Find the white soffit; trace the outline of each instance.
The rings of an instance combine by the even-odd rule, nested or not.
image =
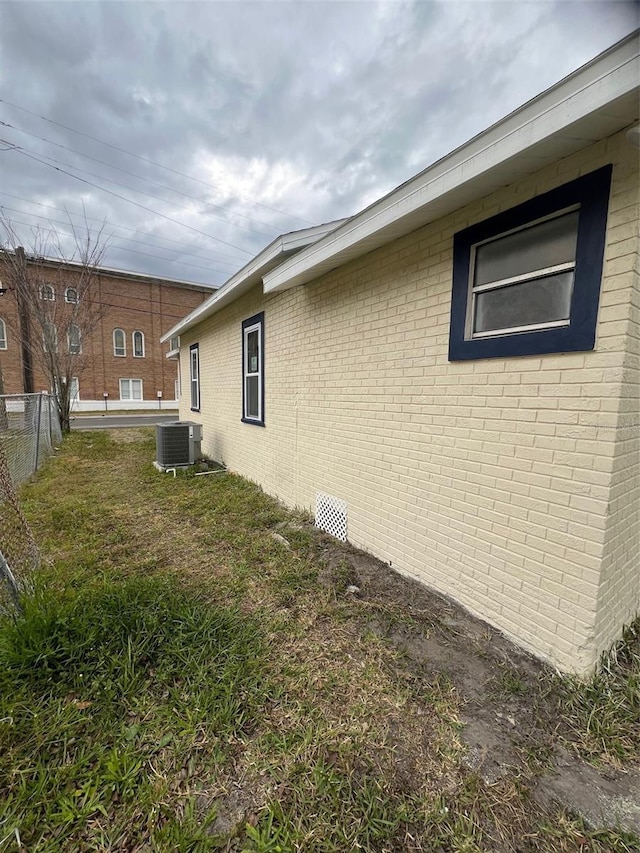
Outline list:
[[[259,283],[267,272],[282,262],[283,258],[305,247],[323,237],[328,233],[343,224],[346,220],[342,219],[285,234],[278,237],[229,279],[213,294],[159,339],[164,343],[171,338],[183,333],[212,315]]]
[[[282,291],[306,283],[329,271],[455,210],[553,162],[614,133],[638,119],[640,88],[640,54],[638,30],[563,80],[364,210],[264,276],[264,293]]]

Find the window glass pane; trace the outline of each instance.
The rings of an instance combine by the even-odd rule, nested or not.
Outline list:
[[[141,332],[135,332],[133,337],[134,349],[134,357],[143,357],[143,336]]]
[[[69,328],[69,352],[72,354],[79,354],[81,351],[81,339],[80,330],[78,326],[72,324]]]
[[[570,305],[574,275],[572,271],[528,281],[478,293],[475,298],[474,332],[485,332],[570,319]]]
[[[246,409],[245,416],[249,418],[259,418],[259,376],[248,376],[246,379],[246,402],[245,400]]]
[[[132,392],[132,400],[142,400],[142,384],[141,380],[131,380]]]
[[[7,349],[6,326],[3,320],[0,318],[0,349]]]
[[[254,373],[258,372],[260,368],[259,363],[259,330],[257,329],[247,333],[246,346],[247,352],[246,373]]]
[[[557,265],[575,261],[578,220],[579,210],[514,233],[478,247],[476,253],[474,285],[479,285],[501,280]]]
[[[124,355],[126,350],[125,349],[125,338],[124,331],[117,328],[114,332],[114,351],[116,355]]]

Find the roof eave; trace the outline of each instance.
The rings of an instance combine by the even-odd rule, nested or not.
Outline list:
[[[281,235],[277,237],[226,282],[213,294],[159,339],[164,343],[171,338],[184,333],[203,321],[237,298],[256,284],[260,283],[267,272],[282,262],[283,256],[303,248],[342,224],[347,220],[336,220],[336,221]]]
[[[264,276],[264,293],[278,292],[306,283],[339,266],[453,211],[509,183],[620,129],[636,120],[640,73],[640,57],[636,32],[416,176],[350,219],[344,224]]]

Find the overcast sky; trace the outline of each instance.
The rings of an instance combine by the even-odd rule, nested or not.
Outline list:
[[[64,242],[70,215],[81,230],[83,207],[93,229],[106,220],[107,265],[174,278],[220,284],[278,234],[353,214],[604,50],[638,26],[638,3],[579,0],[524,2],[172,2],[23,2],[0,2],[0,206],[28,249],[35,224],[48,231],[53,223]]]

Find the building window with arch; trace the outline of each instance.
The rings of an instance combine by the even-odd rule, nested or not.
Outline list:
[[[43,349],[45,353],[58,353],[58,335],[57,328],[53,322],[49,320],[45,320],[43,326]]]
[[[136,357],[141,358],[145,357],[145,344],[144,333],[138,330],[133,332],[132,336],[133,352],[133,356]]]
[[[73,287],[67,287],[65,290],[65,302],[73,304],[77,304],[79,301],[78,292],[77,288]]]
[[[39,295],[41,300],[46,301],[55,301],[55,292],[54,287],[48,284],[44,284],[39,286]]]
[[[116,328],[113,332],[113,348],[114,356],[119,357],[126,357],[126,339],[124,330],[120,328]]]
[[[4,320],[0,317],[0,350],[7,350],[7,338],[6,325]]]
[[[68,343],[69,353],[73,355],[81,354],[82,350],[81,333],[80,328],[75,324],[70,324],[68,331]]]

